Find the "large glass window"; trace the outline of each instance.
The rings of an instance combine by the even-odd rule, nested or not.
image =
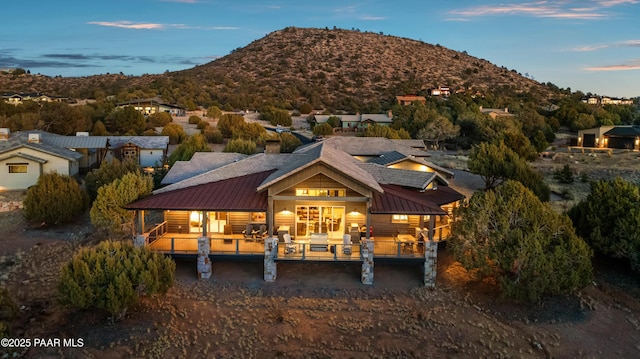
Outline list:
[[[328,233],[331,238],[341,238],[344,233],[344,223],[345,207],[341,206],[296,206],[296,237],[308,237],[313,233]]]

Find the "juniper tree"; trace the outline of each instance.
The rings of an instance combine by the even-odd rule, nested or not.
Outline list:
[[[87,247],[80,249],[66,265],[62,268],[58,290],[61,302],[80,309],[86,309],[95,308],[105,310],[110,313],[113,319],[121,319],[126,313],[127,309],[138,301],[140,297],[166,293],[173,284],[174,280],[175,264],[171,259],[152,252],[146,247],[136,248],[130,243],[105,241],[92,248]]]
[[[36,185],[29,188],[24,203],[25,216],[27,220],[41,222],[50,225],[54,225],[71,221],[79,215],[83,213],[87,207],[88,201],[87,195],[81,190],[79,185],[75,179],[71,177],[53,172],[43,174],[40,176]]]
[[[453,223],[452,236],[448,243],[457,261],[481,278],[494,277],[506,297],[520,300],[535,301],[548,294],[564,294],[585,286],[590,282],[592,275],[591,260],[592,252],[585,242],[577,236],[571,222],[567,216],[558,214],[546,204],[540,201],[532,192],[516,181],[508,181],[494,189],[475,193],[468,203],[460,208],[457,214],[461,219]]]

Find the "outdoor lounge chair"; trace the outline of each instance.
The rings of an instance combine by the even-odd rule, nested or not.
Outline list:
[[[283,238],[285,243],[284,254],[289,254],[298,252],[297,251],[297,247],[292,241],[291,235],[287,233],[283,235]]]
[[[247,224],[245,230],[242,231],[242,235],[243,234],[245,239],[250,240],[255,240],[258,233],[258,231],[254,229],[252,224]]]
[[[261,224],[259,228],[257,236],[261,239],[264,240],[268,235],[267,227],[266,224]]]
[[[344,234],[343,237],[343,248],[342,250],[345,255],[350,255],[352,254],[352,250],[351,235],[349,234]]]

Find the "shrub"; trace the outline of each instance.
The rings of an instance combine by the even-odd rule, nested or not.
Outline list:
[[[290,133],[282,133],[278,136],[280,136],[280,153],[291,153],[298,147],[302,145],[302,143],[299,138],[294,135]]]
[[[290,115],[287,111],[283,109],[279,109],[271,106],[266,106],[261,112],[261,119],[268,121],[274,126],[280,125],[288,127],[292,125],[292,120]]]
[[[196,124],[196,125],[202,121],[202,120],[199,116],[195,115],[193,115],[188,118],[188,123],[191,124]]]
[[[209,106],[207,110],[206,115],[211,118],[218,119],[222,116],[222,112],[218,106]]]
[[[226,114],[222,115],[218,122],[217,127],[222,134],[225,138],[231,138],[234,128],[241,128],[245,121],[243,116],[234,114]]]
[[[25,216],[28,220],[42,222],[48,225],[54,225],[71,221],[84,212],[88,203],[88,196],[84,194],[76,180],[69,176],[61,175],[54,172],[44,174],[40,176],[36,185],[29,188],[24,203]]]
[[[176,161],[189,161],[195,152],[210,152],[211,150],[207,143],[206,138],[201,134],[195,134],[189,138],[181,144],[173,151],[169,157],[168,161],[171,167]]]
[[[208,126],[203,129],[203,134],[209,143],[214,143],[219,144],[223,143],[224,138],[221,132],[216,128],[211,126]]]
[[[187,137],[185,132],[183,128],[179,124],[173,123],[168,123],[163,129],[161,133],[162,136],[169,136],[169,144],[177,144],[181,143]]]
[[[322,124],[317,124],[317,125],[313,127],[313,134],[317,136],[322,136],[331,135],[333,132],[333,128],[328,123],[324,123]]]
[[[223,152],[240,153],[250,155],[256,153],[256,143],[251,140],[237,139],[231,139],[228,143],[223,150]]]
[[[556,213],[549,205],[542,202],[528,189],[516,181],[508,181],[494,189],[475,193],[468,203],[460,208],[457,214],[462,218],[453,224],[452,236],[448,243],[455,257],[466,269],[475,272],[480,278],[494,277],[506,297],[518,300],[536,301],[546,294],[554,295],[567,293],[587,285],[592,277],[591,258],[592,252],[585,242],[577,236],[571,222],[568,217]]]
[[[565,164],[562,169],[561,169],[554,171],[554,178],[559,182],[563,184],[570,184],[574,182],[573,171],[568,164]]]
[[[147,121],[150,126],[153,127],[162,127],[172,122],[172,118],[170,113],[165,112],[159,112],[151,114],[147,117]]]
[[[88,173],[85,178],[85,184],[90,200],[92,201],[96,199],[98,193],[98,189],[102,186],[108,184],[130,172],[140,172],[140,166],[133,160],[129,160],[121,162],[117,158],[110,161],[103,161],[98,169],[95,169]]]
[[[98,189],[98,195],[91,208],[90,215],[92,224],[97,228],[107,230],[113,234],[123,234],[127,228],[133,235],[135,212],[123,208],[128,204],[151,193],[153,186],[153,180],[151,176],[141,174],[140,172],[129,172],[121,178],[115,180],[111,183],[103,186]]]
[[[140,297],[166,293],[172,286],[174,281],[175,263],[171,259],[152,252],[146,247],[134,248],[132,244],[119,242],[105,241],[92,248],[81,248],[62,269],[58,290],[62,303],[70,305],[80,309],[89,309],[93,308],[105,310],[110,313],[113,319],[121,319],[126,313],[127,309],[138,301]]]
[[[640,187],[632,183],[617,178],[613,180],[603,180],[592,183],[589,195],[569,210],[569,215],[576,227],[577,232],[587,241],[595,251],[612,257],[628,259],[633,270],[640,271],[640,215]]]
[[[308,114],[312,112],[313,111],[313,107],[312,105],[308,103],[304,103],[298,109],[301,114]]]

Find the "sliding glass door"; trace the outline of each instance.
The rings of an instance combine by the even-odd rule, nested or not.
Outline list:
[[[305,205],[303,206],[296,206],[295,229],[296,227],[296,238],[303,238],[308,237],[313,233],[328,233],[329,238],[341,238],[344,233],[344,228],[345,206],[311,206]]]

